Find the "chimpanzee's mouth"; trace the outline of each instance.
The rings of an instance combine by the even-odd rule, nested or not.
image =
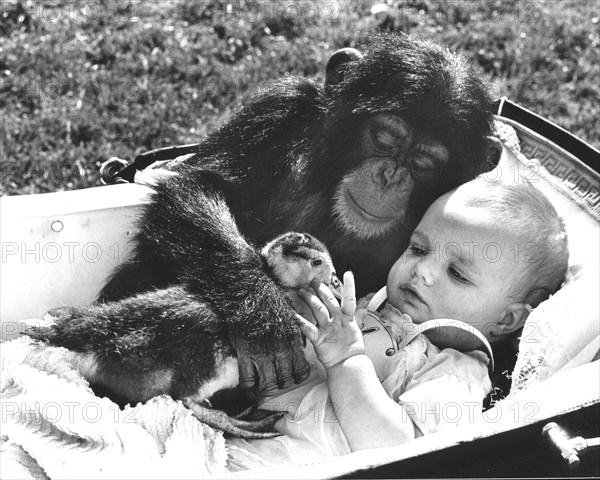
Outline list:
[[[371,213],[361,206],[359,202],[353,197],[348,188],[345,188],[344,192],[347,199],[347,203],[353,207],[361,216],[365,217],[368,221],[381,223],[382,222],[387,223],[395,220],[395,217],[383,216],[379,216]]]

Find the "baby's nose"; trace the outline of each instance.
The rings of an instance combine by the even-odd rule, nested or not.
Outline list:
[[[420,259],[413,267],[412,273],[413,277],[417,277],[423,282],[425,286],[432,286],[436,275],[436,271],[438,266],[434,259],[426,257],[427,258]]]

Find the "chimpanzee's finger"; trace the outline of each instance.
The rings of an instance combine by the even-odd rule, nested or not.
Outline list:
[[[257,373],[254,367],[254,362],[251,361],[242,357],[238,356],[238,363],[239,377],[240,387],[250,389],[255,386],[257,379]]]
[[[292,348],[292,356],[293,368],[295,379],[295,383],[300,383],[307,379],[310,375],[311,371],[310,365],[306,359],[302,345],[302,343],[299,338],[298,341],[293,343]],[[316,328],[308,322],[312,328]]]
[[[255,367],[258,373],[258,394],[261,396],[270,396],[275,394],[278,389],[278,383],[276,366],[270,356],[263,359],[259,362],[255,362]]]
[[[293,358],[293,347],[292,349],[283,351],[277,351],[275,354],[275,365],[277,377],[277,383],[279,388],[286,388],[293,385],[295,380]]]
[[[352,321],[356,311],[356,298],[354,277],[352,271],[345,271],[343,278],[344,280],[342,290],[342,296],[341,307],[342,313],[346,316],[341,320],[348,322]]]

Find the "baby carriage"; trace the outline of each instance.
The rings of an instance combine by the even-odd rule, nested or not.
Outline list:
[[[522,175],[546,193],[566,222],[570,245],[570,278],[555,295],[535,309],[524,327],[516,366],[511,374],[511,393],[485,412],[484,419],[469,429],[421,437],[400,447],[373,449],[322,460],[283,465],[265,463],[263,467],[240,472],[228,472],[221,437],[207,431],[185,430],[176,438],[190,445],[168,449],[177,432],[172,416],[183,414],[171,404],[170,438],[151,426],[152,409],[130,415],[135,420],[129,425],[93,418],[90,413],[65,419],[65,398],[50,393],[54,387],[81,389],[71,372],[49,366],[52,359],[34,357],[18,338],[24,324],[42,318],[51,307],[92,302],[110,271],[127,257],[135,219],[146,202],[149,186],[131,183],[144,178],[144,170],[156,162],[165,161],[193,151],[194,145],[157,150],[140,156],[129,166],[113,161],[105,165],[103,175],[112,185],[77,191],[3,198],[1,202],[2,234],[1,311],[3,347],[2,356],[3,431],[1,452],[4,478],[105,477],[146,477],[151,470],[157,478],[170,474],[167,466],[191,461],[187,452],[194,456],[198,476],[331,478],[599,476],[600,464],[597,453],[600,431],[600,322],[598,298],[600,241],[600,153],[571,134],[504,98],[498,104],[496,123],[498,135],[504,145],[503,157],[493,175]],[[59,405],[60,418],[51,418],[50,406]],[[101,413],[107,409],[104,399],[97,400]],[[36,385],[45,385],[45,390],[36,393]],[[41,418],[28,422],[27,414]],[[155,413],[167,404],[154,405]],[[203,448],[202,456],[193,448]]]

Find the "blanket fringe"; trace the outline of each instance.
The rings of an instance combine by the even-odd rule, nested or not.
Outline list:
[[[0,387],[3,419],[2,456],[2,478],[89,478],[163,478],[167,477],[192,478],[221,476],[225,473],[226,455],[223,434],[196,420],[183,404],[166,395],[154,398],[145,403],[122,410],[109,399],[96,397],[77,369],[77,356],[66,349],[35,344],[29,337],[23,337],[2,345],[0,366],[2,375]]]

